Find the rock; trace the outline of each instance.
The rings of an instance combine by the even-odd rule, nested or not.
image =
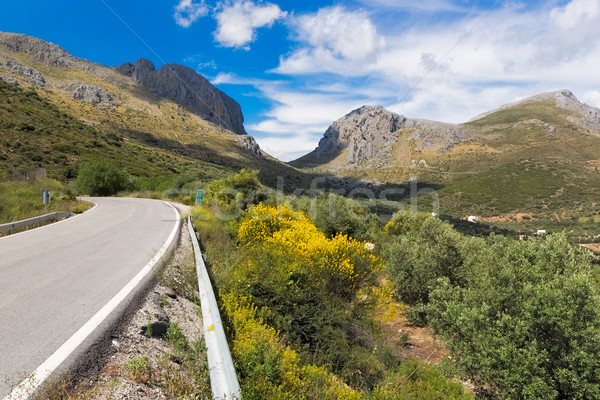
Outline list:
[[[57,45],[35,38],[22,34],[8,33],[0,32],[0,45],[11,51],[24,53],[30,56],[34,59],[45,63],[51,66],[64,68],[73,66],[75,58],[66,51]]]
[[[177,298],[177,294],[175,292],[172,288],[166,287],[164,290],[164,294],[170,298],[173,299]],[[162,303],[162,298],[161,301]]]
[[[79,86],[73,93],[73,98],[79,101],[94,105],[102,103],[112,105],[118,105],[119,103],[114,100],[110,94],[103,89],[96,86],[84,84]]]
[[[48,86],[46,81],[43,75],[38,71],[31,67],[30,67],[11,58],[7,58],[3,61],[0,61],[0,68],[3,68],[12,73],[21,76],[26,80],[33,85],[44,88]]]
[[[14,86],[19,86],[19,84],[17,80],[14,76],[7,74],[0,74],[0,79],[1,79],[10,84]]]
[[[165,64],[158,71],[150,60],[139,59],[133,64],[124,64],[116,69],[127,75],[131,74],[132,78],[138,83],[158,94],[166,97],[186,107],[203,118],[224,127],[239,135],[247,135],[243,125],[244,120],[240,105],[231,98],[214,86],[205,78],[190,68],[176,64]]]
[[[132,77],[135,69],[133,64],[129,62],[125,63],[120,66],[115,67],[116,70],[122,74],[129,77]]]
[[[416,150],[420,151],[428,149],[434,149],[442,152],[450,150],[458,143],[469,140],[471,136],[456,125],[432,121],[416,120],[417,122],[417,130],[411,139],[419,143]]]
[[[392,147],[397,144],[400,135],[407,132],[414,132],[412,139],[419,143],[418,151],[433,148],[440,151],[447,151],[460,142],[469,139],[469,135],[456,125],[424,120],[410,119],[387,110],[381,106],[364,106],[355,110],[336,121],[328,128],[312,155],[318,159],[324,159],[346,148],[347,163],[356,164],[376,159],[382,159],[390,157]]]
[[[252,136],[245,134],[247,135],[240,135],[236,136],[236,139],[239,144],[248,152],[257,156],[262,157],[262,152],[261,154],[260,148],[258,144]]]

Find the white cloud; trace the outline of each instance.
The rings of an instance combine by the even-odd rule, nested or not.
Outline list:
[[[177,24],[185,28],[187,28],[196,21],[200,18],[207,15],[209,10],[203,1],[197,3],[192,0],[181,0],[175,8],[174,18]]]
[[[330,123],[363,104],[379,104],[410,118],[421,118],[460,123],[507,103],[543,92],[568,88],[590,105],[600,106],[600,37],[597,33],[600,22],[600,1],[571,0],[567,5],[556,6],[553,0],[534,9],[515,6],[499,7],[486,14],[473,14],[472,10],[436,21],[435,13],[427,16],[429,23],[404,24],[394,29],[387,24],[392,17],[381,17],[381,8],[370,13],[339,7],[327,7],[313,13],[291,17],[289,23],[296,45],[291,52],[281,57],[279,66],[271,71],[290,77],[297,85],[278,86],[258,85],[258,89],[273,105],[263,118],[250,127],[261,143],[260,137],[268,138],[274,154],[282,154],[284,159],[293,158],[286,151],[288,138],[299,136],[313,149]],[[390,6],[389,13],[394,13],[392,0],[361,0],[363,4],[384,3]],[[453,1],[438,0],[450,8]]]
[[[275,22],[286,17],[288,13],[281,10],[278,5],[269,3],[261,4],[256,4],[251,1],[245,0],[229,3],[221,3],[218,8],[215,17],[217,21],[217,29],[214,33],[215,40],[224,47],[228,47],[249,49],[248,44],[252,42],[256,39],[256,29],[263,27],[270,27]]]
[[[326,129],[333,121],[346,114],[353,108],[357,108],[366,103],[372,103],[370,98],[355,94],[341,93],[297,92],[282,83],[262,82],[257,85],[263,96],[274,103],[273,107],[265,114],[265,118],[259,122],[247,125],[247,130],[254,136],[261,147],[269,153],[285,161],[294,159],[313,150]]]
[[[267,136],[257,138],[258,143],[263,150],[282,161],[292,161],[314,150],[315,146],[315,137],[311,135],[294,134],[294,135],[279,136],[281,135]]]
[[[361,3],[371,6],[376,6],[391,9],[402,9],[422,11],[435,12],[449,11],[458,12],[463,12],[467,11],[467,8],[450,0],[429,0],[425,1],[421,0],[404,0],[400,1],[396,0],[360,0]]]
[[[296,40],[302,43],[306,46],[286,57],[282,57],[280,65],[274,72],[289,74],[295,74],[316,72],[323,70],[334,72],[343,70],[346,74],[351,75],[353,70],[359,75],[363,68],[355,68],[362,64],[367,63],[385,47],[385,39],[377,33],[377,29],[364,11],[349,11],[341,6],[321,8],[317,13],[302,15],[294,18],[290,24],[295,33]]]
[[[557,7],[552,10],[550,14],[550,19],[559,26],[564,29],[569,29],[596,18],[600,15],[600,3],[596,0],[574,0],[563,7]]]
[[[582,95],[581,100],[589,105],[600,108],[600,91],[589,91],[585,93]]]

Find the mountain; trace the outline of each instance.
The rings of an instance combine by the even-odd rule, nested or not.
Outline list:
[[[600,208],[597,204],[600,188],[600,109],[581,103],[568,89],[542,94],[498,108],[462,124],[452,124],[408,118],[388,111],[380,106],[363,106],[336,121],[327,129],[316,150],[290,163],[307,171],[387,184],[403,184],[413,177],[420,183],[418,187],[435,186],[441,212],[460,218],[474,214],[489,222],[512,224],[512,228],[519,228],[523,222],[532,229],[536,227],[585,225],[581,232],[596,229],[593,224],[600,221]],[[422,201],[430,201],[426,195]]]
[[[205,119],[241,135],[246,135],[243,124],[244,120],[240,105],[227,95],[215,87],[205,78],[188,67],[176,64],[165,64],[157,71],[151,61],[141,58],[133,64],[127,63],[117,67],[118,71],[133,78],[136,82],[155,92],[189,108]]]
[[[6,125],[28,124],[37,130],[44,130],[37,120],[47,120],[36,115],[45,115],[55,109],[69,117],[68,131],[75,136],[76,147],[95,139],[87,136],[93,132],[100,137],[112,137],[114,141],[152,153],[158,152],[177,159],[231,169],[256,168],[261,170],[261,180],[274,186],[277,176],[288,177],[287,184],[308,179],[304,174],[264,153],[253,138],[246,133],[243,124],[244,118],[239,104],[190,68],[175,64],[165,64],[158,71],[150,61],[142,59],[116,67],[104,66],[73,56],[57,45],[26,35],[0,32],[0,80],[18,88],[16,97],[23,101],[20,107],[29,108],[25,113],[12,113],[10,101],[4,105],[6,113]],[[51,176],[64,180],[79,163],[94,157],[86,150],[78,147],[69,154],[64,152],[66,159],[62,164],[52,161],[58,150],[49,151],[51,140],[43,136],[34,138],[14,128],[0,127],[0,135],[20,143],[27,141],[30,147],[28,152],[1,147],[5,160],[0,159],[0,170],[46,166]],[[118,165],[128,166],[130,173],[149,176],[152,169],[136,168],[125,160],[113,158]],[[34,93],[40,99],[28,104],[24,93]],[[176,173],[167,169],[167,175]]]

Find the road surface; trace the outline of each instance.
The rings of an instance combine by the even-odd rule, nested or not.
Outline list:
[[[155,255],[174,234],[178,215],[172,206],[162,201],[143,199],[107,198],[91,198],[98,205],[81,215],[50,225],[0,239],[0,399],[4,399],[10,390],[9,383],[17,383],[25,374],[33,372],[52,355],[83,326],[117,295],[151,260]]]

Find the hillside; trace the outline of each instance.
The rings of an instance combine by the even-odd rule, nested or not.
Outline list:
[[[2,96],[3,108],[1,133],[3,141],[0,170],[9,171],[18,168],[47,167],[49,176],[64,180],[70,178],[80,162],[101,156],[110,159],[136,177],[155,177],[157,172],[167,177],[182,171],[183,165],[193,164],[206,172],[244,168],[258,168],[265,183],[275,185],[277,175],[286,178],[286,184],[291,185],[309,179],[303,174],[262,152],[252,137],[247,135],[243,127],[243,117],[239,104],[191,69],[175,64],[166,65],[158,70],[146,59],[116,67],[107,67],[73,56],[57,45],[20,34],[0,33],[0,79],[3,91],[9,91],[18,98],[16,107],[7,96]],[[20,128],[28,124],[36,129]]]
[[[596,204],[600,189],[600,110],[580,103],[568,89],[538,95],[484,114],[464,124],[447,124],[431,121],[409,119],[390,112],[381,107],[366,106],[352,112],[338,120],[328,129],[316,150],[290,164],[310,171],[386,183],[403,183],[415,176],[421,186],[437,187],[440,198],[440,212],[460,219],[468,215],[478,215],[483,221],[524,232],[542,228],[565,229],[575,235],[591,235],[600,219],[600,205]],[[429,195],[421,200],[428,202]]]

